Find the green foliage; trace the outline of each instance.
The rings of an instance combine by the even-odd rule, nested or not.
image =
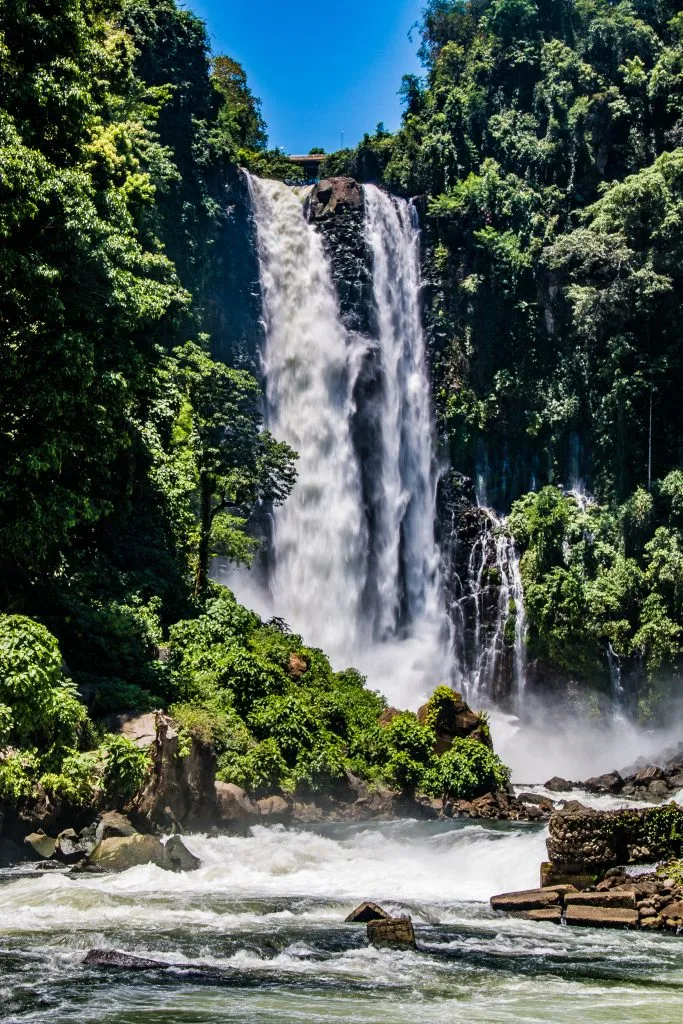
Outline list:
[[[101,763],[97,750],[83,753],[73,751],[63,758],[59,771],[47,772],[40,777],[40,784],[50,795],[74,807],[87,805],[93,802],[97,794],[101,776]]]
[[[509,524],[523,553],[521,563],[532,650],[575,675],[593,682],[606,672],[605,649],[608,643],[618,657],[641,657],[651,679],[676,673],[681,653],[683,610],[683,536],[678,525],[678,472],[653,485],[653,495],[638,490],[616,513],[596,503],[579,504],[575,498],[549,486],[514,503]]]
[[[294,462],[297,456],[285,443],[277,442],[268,431],[261,429],[261,394],[256,380],[246,371],[234,370],[214,360],[196,344],[188,342],[168,359],[164,368],[170,385],[177,397],[177,422],[174,439],[177,458],[191,475],[194,486],[186,485],[186,500],[195,501],[199,508],[197,535],[195,596],[201,600],[206,596],[209,561],[214,555],[223,554],[237,561],[250,562],[254,546],[241,532],[259,501],[267,501],[276,505],[284,501],[295,481]]]
[[[42,625],[24,616],[0,616],[0,700],[6,709],[1,719],[6,741],[22,746],[40,745],[47,747],[54,745],[73,746],[77,743],[87,716],[85,709],[76,698],[74,686],[63,676],[57,640]]]
[[[427,305],[436,410],[453,467],[471,477],[487,476],[487,501],[502,512],[527,489],[532,478],[542,485],[581,477],[600,498],[616,507],[638,487],[647,487],[650,440],[654,476],[663,477],[682,462],[683,413],[676,390],[681,365],[682,307],[680,199],[683,134],[683,41],[677,4],[599,0],[430,0],[423,9],[421,54],[426,76],[406,76],[401,90],[405,109],[402,128],[393,136],[366,137],[357,149],[330,155],[323,173],[349,173],[406,195],[421,196],[430,287]]]
[[[38,764],[35,754],[30,751],[3,751],[0,757],[0,799],[12,804],[29,795],[32,789]]]
[[[442,796],[454,799],[472,799],[485,793],[506,787],[510,778],[509,771],[489,748],[475,739],[455,739],[451,748],[433,763],[425,777],[425,789],[436,796]]]

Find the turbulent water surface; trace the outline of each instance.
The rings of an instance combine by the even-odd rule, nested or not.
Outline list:
[[[307,831],[257,827],[245,838],[189,837],[188,844],[204,863],[198,872],[173,876],[150,865],[115,876],[70,877],[61,873],[24,877],[6,871],[0,880],[0,1018],[4,1023],[201,1024],[205,1022],[325,1022],[411,1024],[417,1020],[449,1022],[642,1022],[680,1024],[683,995],[683,943],[671,936],[564,928],[497,917],[488,909],[487,898],[498,890],[534,885],[544,850],[544,832],[535,826],[484,827],[471,822],[400,822],[365,825],[331,825]],[[381,901],[389,909],[413,914],[419,948],[415,954],[377,951],[367,947],[364,927],[343,924],[346,914],[365,897]],[[83,954],[91,947],[117,948],[174,964],[170,972],[121,973],[83,966]],[[210,970],[190,970],[199,963]]]

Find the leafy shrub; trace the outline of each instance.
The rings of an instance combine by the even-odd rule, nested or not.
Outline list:
[[[288,778],[288,768],[274,739],[269,738],[254,746],[244,755],[228,752],[219,759],[217,777],[221,781],[234,783],[242,787],[257,798],[275,792]]]
[[[170,712],[182,730],[205,745],[212,745],[217,751],[234,750],[245,753],[251,740],[251,736],[245,724],[231,707],[222,707],[218,701],[202,705],[178,704],[172,706]]]
[[[455,799],[470,799],[488,792],[505,787],[509,781],[510,773],[497,756],[487,747],[474,739],[456,739],[450,749],[439,758],[435,758],[424,779],[425,791],[437,797],[447,797]]]
[[[0,704],[0,749],[8,743],[14,727],[14,721],[11,708],[5,704]]]
[[[63,759],[59,772],[48,772],[41,776],[40,783],[48,793],[74,806],[83,806],[93,801],[101,785],[102,764],[99,751],[92,751],[84,753],[73,751]]]
[[[344,779],[347,766],[347,760],[344,750],[339,741],[329,736],[321,736],[314,744],[312,749],[301,751],[297,760],[292,777],[295,786],[314,793],[319,793],[327,790],[337,782]]]
[[[130,798],[141,788],[149,768],[149,756],[147,750],[141,750],[125,737],[110,734],[105,739],[100,749],[100,754],[103,759],[103,786],[106,793],[113,798],[125,800]]]
[[[411,791],[420,786],[424,778],[427,767],[431,761],[435,740],[434,732],[428,727],[421,725],[414,714],[407,712],[394,717],[384,731],[386,739],[388,759],[384,771],[389,782],[403,790]]]
[[[38,760],[35,752],[10,750],[4,753],[0,758],[0,799],[13,803],[22,798],[30,795],[36,776],[38,765]]]
[[[75,746],[87,717],[86,711],[77,699],[74,685],[64,678],[61,667],[61,657],[56,639],[44,626],[25,616],[0,616],[0,702],[12,709],[12,725],[7,739],[20,746],[61,744],[67,746]],[[9,724],[5,715],[5,727]]]

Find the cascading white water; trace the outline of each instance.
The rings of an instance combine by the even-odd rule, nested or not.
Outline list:
[[[378,624],[380,638],[396,634],[402,612],[407,624],[437,618],[440,610],[439,556],[434,536],[436,490],[429,382],[426,370],[424,336],[421,319],[421,286],[419,225],[413,205],[395,198],[373,186],[365,185],[365,237],[371,255],[382,387],[380,393],[380,501],[374,540],[377,557]]]
[[[365,239],[372,267],[375,337],[363,337],[345,330],[323,240],[306,218],[302,194],[282,184],[251,178],[250,187],[256,228],[266,337],[262,360],[266,386],[268,428],[299,452],[298,481],[287,503],[275,512],[269,587],[273,612],[287,620],[308,642],[323,647],[337,663],[354,662],[391,696],[414,706],[438,683],[448,679],[447,619],[442,604],[439,554],[434,535],[436,479],[424,337],[421,324],[419,228],[414,207],[369,185],[364,188]],[[354,447],[354,387],[363,364],[370,362],[375,374],[373,456],[374,476],[361,463]]]
[[[490,509],[480,508],[482,520],[479,534],[472,546],[468,560],[466,578],[458,581],[461,592],[454,609],[459,625],[459,642],[457,646],[457,672],[458,684],[472,704],[496,702],[496,698],[507,696],[511,711],[521,712],[526,681],[526,654],[527,622],[520,566],[514,540],[507,529],[505,521]]]
[[[274,610],[313,643],[325,647],[332,655],[353,649],[359,640],[360,606],[368,548],[358,465],[351,439],[352,397],[359,354],[350,343],[340,318],[335,290],[320,236],[305,218],[301,195],[281,183],[250,177],[249,181],[257,232],[266,339],[262,360],[266,385],[268,427],[279,439],[288,442],[299,454],[298,481],[291,496],[274,517],[274,559],[269,580]]]

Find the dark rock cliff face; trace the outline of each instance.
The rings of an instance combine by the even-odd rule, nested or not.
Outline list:
[[[247,177],[240,169],[232,168],[219,187],[219,204],[223,212],[202,290],[202,299],[207,327],[212,339],[213,355],[230,365],[248,370],[260,377],[260,351],[263,337],[262,322],[262,306],[255,229],[253,222]]]
[[[339,298],[343,321],[348,330],[362,334],[372,334],[374,318],[371,259],[364,235],[364,200],[362,188],[353,178],[338,177],[323,180],[315,186],[308,199],[307,212],[309,220],[321,233],[325,241]]]

